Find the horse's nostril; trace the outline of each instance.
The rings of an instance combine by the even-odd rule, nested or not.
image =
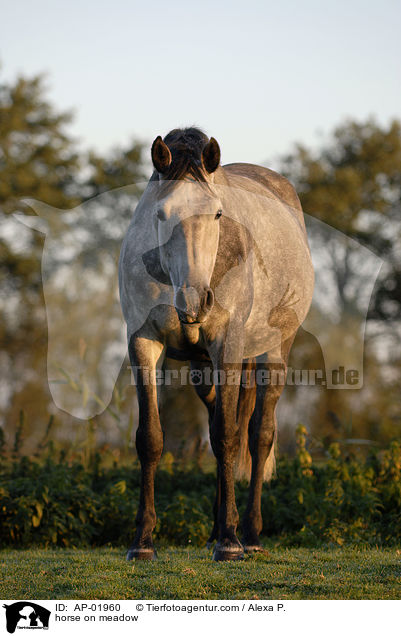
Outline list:
[[[177,289],[175,295],[174,304],[181,320],[185,322],[197,322],[197,320],[202,321],[206,318],[206,314],[211,310],[214,304],[214,292],[208,287],[204,288],[199,294],[195,287],[186,287]]]
[[[205,303],[205,307],[208,311],[209,310],[213,307],[214,303],[214,295],[212,289],[209,288],[206,293]]]

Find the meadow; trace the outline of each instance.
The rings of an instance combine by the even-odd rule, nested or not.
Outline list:
[[[4,599],[201,599],[401,599],[401,551],[396,549],[359,548],[349,547],[327,549],[281,548],[272,546],[263,554],[247,557],[241,562],[214,563],[211,559],[211,552],[205,548],[166,548],[158,550],[158,559],[153,562],[125,562],[123,550],[115,548],[81,549],[50,549],[6,550],[2,552],[0,571],[0,597]]]
[[[264,523],[262,537],[265,553],[245,557],[241,562],[215,563],[205,545],[211,528],[215,478],[214,469],[195,463],[178,462],[169,452],[163,457],[156,482],[156,502],[158,517],[155,533],[158,558],[155,562],[125,562],[125,552],[132,539],[139,493],[140,471],[137,463],[104,462],[105,457],[95,451],[85,457],[71,456],[49,444],[39,458],[19,455],[17,445],[11,455],[3,454],[0,466],[0,534],[1,556],[0,596],[5,599],[14,598],[58,599],[67,598],[108,599],[150,598],[157,599],[274,599],[401,599],[401,445],[395,441],[388,447],[359,456],[344,452],[338,444],[332,444],[324,461],[314,461],[308,450],[307,432],[301,425],[297,430],[297,452],[294,458],[281,457],[278,462],[278,477],[264,486],[262,501]],[[247,483],[239,482],[236,487],[240,515],[246,504]]]

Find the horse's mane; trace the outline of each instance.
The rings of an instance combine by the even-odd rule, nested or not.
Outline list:
[[[177,128],[171,131],[165,136],[164,141],[169,148],[172,156],[172,161],[167,172],[163,178],[167,180],[180,180],[189,175],[193,177],[196,181],[206,182],[206,176],[202,165],[201,156],[202,150],[209,140],[206,134],[200,129],[196,127],[191,127],[182,129]]]
[[[196,127],[190,127],[186,128],[177,128],[172,130],[165,136],[163,140],[171,151],[172,159],[170,166],[164,174],[160,186],[159,195],[163,196],[167,195],[177,182],[186,178],[190,177],[197,182],[202,183],[207,190],[210,190],[209,179],[202,162],[202,150],[209,141],[208,136],[200,129]],[[159,180],[158,174],[155,170],[150,180],[153,181]]]

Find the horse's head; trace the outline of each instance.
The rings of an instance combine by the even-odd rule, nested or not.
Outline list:
[[[208,140],[206,136],[196,129],[188,129],[184,131],[174,131],[167,136],[164,142],[159,136],[152,145],[152,159],[159,179],[153,212],[155,225],[157,229],[161,268],[170,279],[174,289],[174,304],[180,320],[185,323],[195,324],[204,322],[214,304],[214,294],[210,286],[216,259],[219,241],[219,219],[222,215],[221,202],[213,189],[213,174],[219,166],[220,150],[217,141],[212,138]],[[192,136],[187,134],[188,130],[193,132]]]

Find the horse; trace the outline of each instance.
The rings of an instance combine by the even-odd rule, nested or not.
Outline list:
[[[164,138],[158,136],[152,144],[151,155],[154,171],[138,204],[122,244],[119,263],[120,302],[127,327],[128,351],[136,385],[139,411],[136,445],[141,467],[140,495],[134,539],[126,558],[149,560],[157,558],[152,536],[156,521],[154,494],[155,472],[162,453],[163,437],[158,408],[157,369],[166,357],[190,361],[191,369],[201,374],[202,380],[195,383],[196,392],[208,409],[211,446],[217,462],[217,481],[213,529],[207,545],[214,544],[213,559],[219,561],[243,559],[245,554],[263,550],[259,536],[262,529],[261,498],[263,481],[271,478],[275,467],[276,406],[285,384],[288,356],[298,328],[306,316],[312,299],[314,276],[301,205],[294,188],[284,177],[265,167],[244,163],[222,165],[219,143],[197,128],[172,129]],[[248,500],[242,523],[241,542],[237,536],[239,518],[235,498],[235,477],[250,479]]]

